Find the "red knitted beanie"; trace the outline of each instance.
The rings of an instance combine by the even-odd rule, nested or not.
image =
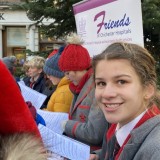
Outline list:
[[[0,61],[0,104],[1,102],[0,109],[0,134],[3,135],[18,133],[32,133],[36,135],[40,136],[37,126],[30,112],[28,107],[25,102],[22,96],[17,84],[13,77],[10,73],[9,71],[3,63],[4,62]]]
[[[74,44],[70,44],[66,46],[60,57],[59,62],[59,66],[62,71],[79,71],[88,69],[91,65],[91,59],[89,54],[87,50],[87,49],[80,45]]]

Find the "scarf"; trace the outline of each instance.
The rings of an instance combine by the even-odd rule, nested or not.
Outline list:
[[[81,90],[87,81],[90,77],[93,72],[94,71],[90,68],[85,74],[82,78],[78,85],[75,85],[71,82],[69,86],[69,87],[72,92],[72,93],[77,94],[79,94]]]

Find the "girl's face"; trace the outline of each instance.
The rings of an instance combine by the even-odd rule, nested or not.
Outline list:
[[[99,105],[103,112],[107,121],[111,123],[119,123],[120,127],[126,124],[131,121],[139,115],[146,109],[148,102],[149,98],[153,95],[153,87],[143,87],[137,74],[132,66],[128,60],[119,59],[117,60],[105,60],[99,61],[96,67],[95,76],[95,82],[96,86],[95,95]]]
[[[29,69],[25,71],[25,75],[27,76],[31,76],[29,74]]]
[[[42,71],[42,69],[39,69],[35,67],[29,67],[28,74],[31,78],[38,77]]]
[[[47,75],[48,79],[49,78],[53,85],[58,85],[58,83],[59,83],[61,79],[53,76],[51,75]]]
[[[87,71],[85,70],[81,71],[67,71],[66,70],[65,75],[74,85],[78,85],[84,75]]]

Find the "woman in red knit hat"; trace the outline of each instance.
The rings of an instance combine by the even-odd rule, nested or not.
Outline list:
[[[59,60],[59,66],[62,71],[64,71],[66,76],[71,82],[69,86],[74,96],[69,114],[69,120],[64,122],[63,122],[62,126],[64,130],[64,134],[77,140],[87,144],[91,146],[91,151],[96,149],[101,148],[103,136],[105,129],[108,124],[102,112],[97,105],[95,99],[95,89],[93,81],[91,63],[91,59],[89,54],[86,48],[85,48],[81,45],[82,43],[81,39],[75,34],[72,35],[67,38],[67,44]]]

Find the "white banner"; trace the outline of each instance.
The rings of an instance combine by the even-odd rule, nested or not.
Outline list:
[[[73,7],[75,16],[77,29],[77,33],[81,36],[84,41],[85,42],[83,46],[88,49],[89,52],[91,56],[101,53],[108,45],[114,42],[118,41],[122,41],[134,43],[144,46],[143,33],[142,17],[141,4],[141,0],[89,0],[87,1],[83,1],[74,5]]]

